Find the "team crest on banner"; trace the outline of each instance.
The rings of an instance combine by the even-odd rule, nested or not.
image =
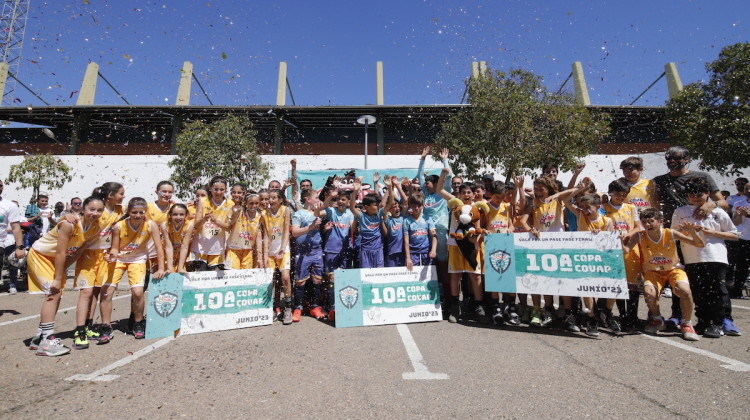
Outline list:
[[[511,254],[503,250],[498,250],[491,253],[490,256],[490,261],[492,266],[494,270],[501,274],[505,273],[510,266],[512,259]]]
[[[353,308],[356,304],[359,298],[359,290],[351,286],[343,287],[339,292],[339,297],[343,305],[348,309]]]
[[[177,307],[179,303],[179,299],[177,295],[169,292],[164,292],[155,297],[153,305],[156,313],[162,317],[167,318],[174,312]]]

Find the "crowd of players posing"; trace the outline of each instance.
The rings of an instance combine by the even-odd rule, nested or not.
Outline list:
[[[363,191],[363,181],[353,173],[331,178],[321,190],[315,190],[309,180],[296,181],[296,160],[292,160],[292,178],[285,182],[271,181],[267,189],[255,190],[216,177],[195,192],[195,199],[187,204],[173,202],[174,186],[166,180],[156,185],[157,200],[151,202],[139,197],[131,198],[123,208],[125,189],[120,183],[106,182],[84,201],[80,212],[68,214],[28,251],[29,292],[45,294],[39,327],[29,346],[40,355],[59,356],[71,351],[52,335],[68,266],[75,262],[75,286],[79,291],[73,347],[87,349],[90,340],[103,344],[112,340],[112,296],[126,273],[132,290],[130,330],[136,338],[145,338],[144,291],[149,278],[160,279],[168,273],[228,269],[265,268],[276,270],[282,287],[276,287],[276,314],[285,325],[300,321],[303,313],[318,319],[335,320],[334,275],[335,269],[435,265],[442,288],[444,316],[451,322],[474,317],[478,322],[543,327],[558,319],[567,330],[598,337],[600,325],[615,332],[644,328],[637,314],[639,297],[642,292],[650,313],[644,331],[655,334],[671,324],[687,340],[699,340],[699,334],[713,338],[741,333],[732,321],[730,296],[724,280],[728,263],[726,241],[739,241],[736,278],[746,279],[750,232],[747,198],[750,192],[744,185],[733,202],[733,220],[726,211],[730,208],[708,173],[688,170],[689,151],[675,146],[665,153],[669,172],[652,180],[642,179],[643,160],[632,156],[621,162],[623,177],[610,182],[606,194],[598,193],[590,179],[576,180],[586,164],[579,164],[566,190],[557,179],[557,166],[547,165],[530,190],[524,190],[522,176],[505,183],[486,173],[476,184],[450,176],[447,149],[438,154],[444,167],[439,175],[424,175],[424,164],[431,151],[427,146],[422,152],[416,179],[375,175],[371,192]],[[527,295],[485,292],[483,280],[483,234],[462,235],[452,209],[467,205],[479,208],[480,216],[471,223],[482,233],[528,232],[534,235],[565,231],[618,232],[622,239],[630,298],[626,300],[562,297],[556,310],[551,296]],[[658,298],[667,284],[676,294],[672,316],[666,321],[660,314]],[[97,303],[101,313],[101,324],[93,325]],[[618,305],[619,320],[613,316],[613,306]],[[291,186],[290,200],[284,192]],[[693,326],[693,310],[698,322]]]

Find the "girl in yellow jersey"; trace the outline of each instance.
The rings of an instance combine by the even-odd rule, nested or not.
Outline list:
[[[559,193],[557,184],[554,179],[548,176],[541,176],[534,180],[533,187],[534,197],[533,204],[529,207],[526,220],[522,220],[525,229],[537,237],[543,232],[564,232],[563,211],[565,207],[564,203],[576,189],[570,189]],[[541,306],[541,295],[532,295],[532,301],[533,307],[529,322],[530,326],[538,327],[546,325],[552,322],[552,316],[554,312],[553,299],[552,295],[545,295],[545,306],[543,312]],[[530,218],[532,225],[527,224]]]
[[[67,267],[75,261],[96,239],[100,230],[99,220],[104,209],[104,203],[102,197],[88,197],[83,204],[83,217],[78,223],[72,223],[63,219],[50,231],[34,243],[27,257],[29,285],[29,292],[34,293],[45,293],[46,297],[41,307],[39,327],[30,345],[30,349],[36,349],[38,355],[51,356],[58,356],[69,353],[70,349],[62,344],[60,340],[53,337],[56,314],[59,308],[62,291],[65,286]],[[77,326],[74,336],[74,343],[88,346],[86,320],[89,298],[83,295],[79,300],[76,318]]]
[[[266,268],[267,262],[262,259],[254,258],[254,256],[260,255],[264,255],[262,249],[263,243],[261,225],[263,223],[261,213],[258,209],[259,203],[259,195],[252,190],[246,197],[245,202],[245,206],[241,209],[241,213],[233,220],[233,224],[227,242],[227,255],[226,253],[227,268],[232,269]]]
[[[626,179],[621,178],[610,183],[608,189],[609,201],[602,206],[606,216],[612,219],[615,232],[618,232],[624,244],[628,242],[630,238],[642,229],[637,208],[626,201],[630,191],[631,187]],[[641,285],[639,279],[642,270],[640,253],[637,243],[629,251],[624,253],[624,265],[628,284],[629,296],[627,302],[616,300],[623,323],[622,327],[628,330],[639,327],[638,314],[638,305]],[[610,300],[607,300],[607,307],[605,311],[605,316],[610,316],[612,307]]]
[[[146,219],[147,203],[145,199],[138,197],[134,197],[129,201],[127,211],[127,218],[117,223],[113,231],[113,242],[107,260],[116,262],[111,283],[107,285],[106,299],[110,300],[119,282],[126,273],[131,287],[131,303],[134,316],[133,334],[137,340],[145,337],[145,324],[143,320],[143,314],[145,305],[144,296],[145,277],[147,272],[148,246],[149,241],[153,241],[157,254],[157,261],[158,267],[151,277],[159,279],[165,275],[164,262],[164,254],[159,236],[159,228],[155,222]],[[111,320],[111,312],[106,319],[103,313],[102,321],[108,324]]]
[[[168,220],[160,225],[164,246],[165,257],[167,273],[176,272],[185,273],[185,262],[189,245],[193,235],[193,223],[186,221],[188,210],[187,206],[183,204],[178,203],[172,205],[168,213]]]
[[[579,232],[589,231],[595,234],[605,231],[612,232],[614,229],[611,219],[603,215],[599,212],[601,204],[601,197],[595,193],[584,195],[577,200],[577,207],[570,203],[568,199],[563,202],[569,210],[573,213],[577,220],[577,227]],[[587,314],[588,318],[586,334],[596,338],[599,334],[594,301],[594,297],[583,297],[583,301],[585,306],[588,310]],[[572,313],[572,298],[565,296],[563,298],[566,314],[565,322],[568,330],[575,332],[581,331],[576,322],[576,318]],[[609,328],[616,332],[620,332],[620,325],[611,318],[607,320]],[[591,183],[588,178],[584,178],[578,192],[586,191]],[[610,305],[614,305],[613,299]]]
[[[191,244],[191,271],[223,270],[226,241],[226,234],[229,227],[229,219],[234,203],[229,199],[224,198],[227,190],[227,181],[220,177],[215,177],[209,182],[210,196],[201,200],[202,211],[196,215],[195,224],[196,233]]]
[[[124,213],[122,206],[122,202],[125,196],[125,190],[121,183],[113,182],[107,182],[93,191],[92,196],[99,196],[104,197],[104,211],[99,220],[101,227],[97,240],[83,254],[76,263],[75,274],[76,287],[80,289],[82,294],[89,296],[88,315],[85,323],[90,326],[90,338],[96,340],[101,344],[107,344],[113,337],[113,332],[109,324],[102,324],[97,328],[93,328],[93,320],[103,284],[111,282],[111,278],[114,268],[114,262],[109,262],[104,259],[111,246],[112,240],[112,228],[122,217]],[[102,298],[100,305],[100,313],[111,312],[111,307],[107,308],[112,302]]]
[[[268,191],[269,207],[263,215],[265,223],[265,229],[269,244],[267,250],[268,254],[267,263],[267,267],[275,271],[280,271],[284,295],[287,300],[292,297],[290,270],[290,250],[289,241],[291,221],[291,210],[286,206],[282,205],[283,198],[280,192],[276,190]]]
[[[196,217],[197,205],[204,197],[208,197],[208,188],[204,186],[201,186],[195,189],[195,197],[194,201],[187,203],[188,212],[187,221],[194,221],[195,217]]]

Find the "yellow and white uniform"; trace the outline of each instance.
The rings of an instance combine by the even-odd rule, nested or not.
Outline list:
[[[59,234],[59,227],[68,221],[61,221],[41,238],[36,241],[29,252],[27,259],[29,284],[29,293],[48,293],[51,285],[54,281],[55,269],[54,261],[57,250],[57,245]],[[67,246],[66,253],[68,257],[72,256],[85,242],[94,240],[102,228],[98,219],[85,230],[80,222],[72,225],[73,227]],[[66,275],[62,279],[61,290],[65,287]]]
[[[148,202],[147,205],[147,209],[146,213],[147,219],[155,222],[159,226],[168,221],[168,213],[172,206],[171,203],[167,205],[166,209],[162,211],[159,207],[156,202]],[[156,260],[157,254],[156,249],[153,241],[149,241],[148,246],[148,257],[150,261]]]
[[[182,246],[188,246],[187,241],[191,239],[186,237],[187,233],[192,222],[185,221],[179,230],[175,229],[171,222],[167,222],[167,234],[172,245],[173,253],[173,268],[176,273],[178,268],[179,254],[181,252]]]
[[[225,267],[232,269],[247,269],[254,268],[254,251],[256,239],[260,233],[261,212],[256,211],[254,216],[250,216],[247,211],[243,211],[239,216],[229,235],[227,242],[226,262]]]
[[[653,180],[640,178],[635,184],[631,184],[631,189],[625,201],[625,202],[633,205],[639,212],[646,208],[653,207],[654,203],[654,195],[655,189]]]
[[[111,282],[111,277],[115,263],[105,261],[104,256],[110,248],[112,243],[112,229],[117,222],[122,218],[124,211],[122,205],[115,205],[114,209],[110,211],[105,207],[103,214],[98,220],[101,228],[98,234],[98,239],[89,249],[85,250],[76,263],[75,272],[75,284],[77,288],[85,288],[100,287],[105,283]]]
[[[147,266],[146,265],[148,258],[148,243],[152,235],[152,225],[149,220],[144,220],[137,229],[133,228],[130,223],[130,219],[125,219],[117,223],[119,230],[119,250],[113,274],[111,283],[104,286],[117,285],[127,271],[128,280],[131,287],[144,287]]]
[[[511,227],[510,203],[502,202],[497,208],[493,206],[491,202],[487,202],[489,209],[487,216],[487,230],[491,233],[507,233]]]
[[[281,205],[276,213],[269,209],[265,211],[264,216],[266,226],[266,230],[269,239],[268,260],[268,267],[274,270],[290,270],[290,252],[289,245],[287,244],[282,257],[278,258],[273,256],[281,252],[283,243],[283,238],[285,226],[286,206]]]
[[[191,260],[203,261],[209,266],[215,266],[224,263],[227,231],[209,220],[205,220],[197,233],[197,237],[191,249]],[[208,197],[203,197],[202,200],[204,218],[207,213],[212,213],[215,218],[227,223],[234,203],[231,199],[225,199],[220,203],[216,204]]]
[[[667,282],[674,290],[677,282],[688,282],[687,274],[680,267],[680,262],[677,251],[677,246],[671,229],[665,228],[660,228],[661,235],[659,241],[653,241],[645,231],[640,233],[639,247],[641,253],[644,272],[644,285],[653,285],[657,290],[657,297]]]
[[[557,200],[546,203],[542,199],[534,198],[533,205],[532,219],[533,223],[532,228],[536,229],[540,232],[564,232],[564,224],[563,213],[564,205]]]
[[[580,232],[587,231],[591,231],[595,230],[604,231],[609,223],[610,222],[610,218],[597,213],[597,219],[592,221],[587,215],[581,212],[577,219],[578,225],[576,230]]]
[[[639,220],[638,211],[632,204],[624,203],[618,208],[609,203],[603,205],[606,216],[612,219],[615,232],[624,235],[631,231],[637,224]],[[624,254],[624,264],[626,272],[626,277],[629,284],[638,284],[638,276],[642,271],[641,256],[637,243],[629,252]]]

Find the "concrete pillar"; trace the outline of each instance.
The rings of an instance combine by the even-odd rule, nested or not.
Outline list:
[[[480,61],[479,63],[479,67],[478,71],[480,75],[485,76],[487,72],[487,62],[485,61]]]
[[[179,106],[188,105],[190,104],[191,87],[192,83],[193,73],[193,66],[191,62],[185,61],[181,69],[181,73],[177,95],[175,105]]]
[[[670,62],[665,65],[665,72],[667,79],[668,90],[669,94],[669,98],[671,99],[678,95],[683,89],[683,85],[675,64],[674,62]]]
[[[279,64],[276,105],[279,106],[285,106],[286,102],[286,91],[287,69],[287,63],[283,61],[279,63]]]
[[[572,70],[574,82],[575,90],[575,95],[577,103],[584,105],[591,105],[589,94],[586,83],[581,62],[577,61],[572,64]]]
[[[8,75],[9,67],[8,63],[2,62],[0,65],[0,105],[2,105],[2,98],[4,98],[5,89]]]
[[[93,62],[90,62],[87,67],[82,83],[77,100],[76,105],[93,105],[97,86],[99,65]]]
[[[479,69],[479,62],[473,61],[472,64],[471,78],[477,78],[479,75],[480,74]]]
[[[384,105],[384,92],[383,69],[383,61],[378,61],[376,65],[376,105]]]

